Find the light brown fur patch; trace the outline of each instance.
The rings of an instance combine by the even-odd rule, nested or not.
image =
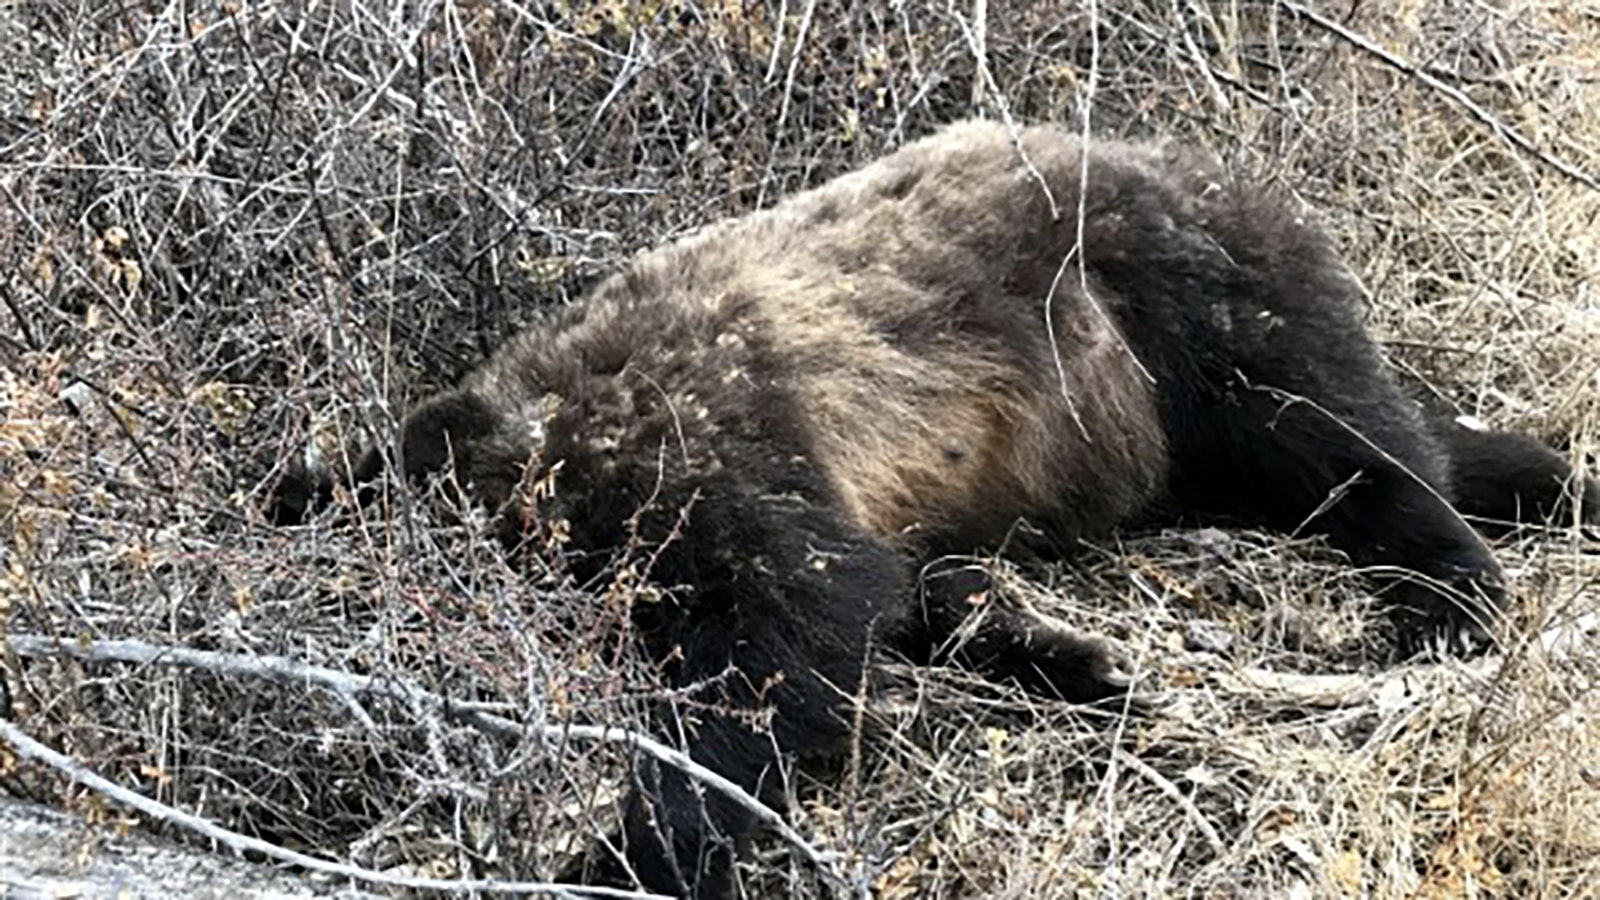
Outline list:
[[[826,471],[850,517],[871,531],[902,544],[922,533],[958,530],[982,540],[997,540],[1021,517],[1069,536],[1129,518],[1158,494],[1166,474],[1166,453],[1151,386],[1111,320],[1120,298],[1084,286],[1068,258],[1077,237],[1071,221],[1080,158],[1077,141],[1057,135],[1023,142],[1063,216],[1053,220],[1044,188],[1001,126],[970,122],[755,215],[714,225],[687,239],[644,255],[594,293],[583,321],[559,332],[543,357],[571,356],[634,313],[627,304],[641,298],[721,323],[702,343],[670,348],[691,366],[645,365],[663,393],[681,397],[709,378],[731,388],[750,375],[738,352],[755,343],[767,347],[804,417],[817,465]],[[1046,338],[1052,324],[1057,356]]]

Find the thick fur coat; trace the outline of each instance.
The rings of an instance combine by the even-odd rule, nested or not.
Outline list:
[[[771,707],[771,734],[703,712],[686,732],[692,757],[774,802],[783,757],[834,753],[847,734],[835,707],[861,684],[871,657],[885,648],[955,660],[1053,697],[1094,702],[1124,689],[1112,655],[1098,642],[1000,612],[958,650],[947,645],[968,614],[968,583],[916,590],[923,561],[998,545],[1024,520],[1055,549],[1135,523],[1216,521],[1323,534],[1358,565],[1393,573],[1375,583],[1393,602],[1397,626],[1413,645],[1434,634],[1463,647],[1484,639],[1504,596],[1495,559],[1450,502],[1490,515],[1570,514],[1571,472],[1557,455],[1525,439],[1430,427],[1393,380],[1363,327],[1360,289],[1324,234],[1289,205],[1230,179],[1206,158],[1169,146],[1082,142],[1057,128],[1007,129],[977,122],[956,125],[821,187],[639,257],[562,318],[517,337],[455,389],[409,416],[397,455],[412,476],[448,467],[502,518],[509,541],[558,519],[597,568],[611,550],[639,540],[661,548],[651,573],[667,599],[636,611],[637,633],[674,683],[716,683],[725,707]],[[752,825],[745,811],[673,770],[643,766],[616,853],[590,876],[705,898],[729,894],[736,846]],[[388,461],[373,451],[353,475],[370,480]],[[553,476],[553,498],[531,503],[529,486]]]

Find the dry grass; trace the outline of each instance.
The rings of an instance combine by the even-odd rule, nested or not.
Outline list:
[[[327,450],[385,433],[403,404],[454,379],[544,304],[566,301],[637,249],[830,177],[957,116],[1090,122],[1098,134],[1166,134],[1197,142],[1298,199],[1337,232],[1372,293],[1371,320],[1397,363],[1490,424],[1528,430],[1592,459],[1600,439],[1600,5],[1549,0],[1317,4],[1321,25],[1282,3],[837,2],[728,0],[197,2],[168,5],[36,0],[0,5],[0,605],[8,630],[80,640],[132,638],[396,678],[529,724],[520,741],[396,699],[183,668],[4,657],[6,719],[121,784],[239,831],[384,871],[451,877],[547,877],[570,842],[599,829],[619,750],[543,739],[536,726],[575,720],[637,726],[653,683],[612,641],[630,582],[579,592],[534,560],[511,565],[479,538],[480,520],[448,524],[424,503],[396,503],[358,522],[273,530],[262,518],[263,488],[313,441]],[[1057,572],[994,565],[1007,595],[1124,642],[1140,664],[1150,711],[1127,721],[1086,721],[946,671],[893,671],[843,772],[798,784],[794,823],[850,883],[888,897],[1563,897],[1600,895],[1600,557],[1560,529],[1501,547],[1519,601],[1503,656],[1459,664],[1390,666],[1361,581],[1312,543],[1214,531],[1132,537]],[[747,874],[758,896],[827,896],[810,869],[770,842]],[[0,750],[7,790],[108,815],[102,800]]]

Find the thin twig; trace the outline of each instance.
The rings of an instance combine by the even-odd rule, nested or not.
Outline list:
[[[1059,221],[1061,215],[1059,206],[1047,179],[1032,161],[1022,144],[1021,129],[1012,114],[1005,93],[998,84],[988,66],[986,47],[982,45],[974,27],[952,10],[951,16],[961,30],[972,55],[982,83],[988,85],[989,95],[993,100],[1015,149],[1031,177],[1039,186],[1049,206],[1051,221]],[[985,8],[979,4],[975,12],[986,12]]]
[[[1117,760],[1151,783],[1159,791],[1181,807],[1204,838],[1215,856],[1224,858],[1227,849],[1222,837],[1189,797],[1169,779],[1143,761],[1119,747],[1112,752]]]
[[[803,56],[807,36],[810,29],[818,0],[808,0],[796,32],[794,45],[785,77],[776,124],[773,130],[772,153],[768,163],[766,174],[762,181],[757,206],[765,205],[766,192],[774,176],[777,157],[776,149],[784,139],[787,120],[792,100],[794,86]]]
[[[1459,89],[1446,83],[1417,65],[1385,50],[1364,36],[1290,0],[1277,0],[1280,7],[1368,53],[1388,65],[1413,77],[1456,102],[1475,118],[1487,125],[1500,137],[1558,173],[1596,191],[1600,191],[1600,180],[1575,166],[1540,149],[1528,138],[1474,101]]]
[[[985,79],[990,77],[987,47],[987,0],[974,0],[971,25],[970,44],[976,62],[971,92],[971,102],[975,109],[980,106],[985,92]]]

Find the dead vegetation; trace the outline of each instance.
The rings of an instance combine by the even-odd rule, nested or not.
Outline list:
[[[1397,364],[1482,421],[1529,431],[1593,460],[1600,430],[1600,7],[1548,0],[1340,3],[703,0],[96,3],[42,0],[0,6],[0,605],[11,639],[4,652],[3,788],[98,817],[187,832],[162,806],[374,882],[488,891],[548,878],[574,846],[604,831],[629,742],[599,726],[637,730],[655,684],[615,639],[641,567],[580,591],[544,553],[508,561],[479,536],[485,523],[396,491],[382,506],[277,530],[262,518],[263,491],[294,457],[387,436],[397,408],[454,379],[547,304],[564,302],[636,250],[823,180],[958,116],[1067,121],[1106,135],[1163,134],[1200,143],[1300,202],[1337,232],[1372,294],[1371,319]],[[752,896],[1595,897],[1600,879],[1600,557],[1567,528],[1502,543],[1518,603],[1502,654],[1464,663],[1391,665],[1361,580],[1313,542],[1212,531],[1132,536],[1059,570],[994,564],[1006,595],[1124,643],[1140,666],[1146,714],[1107,722],[1036,704],[954,672],[893,669],[841,771],[796,779],[791,836],[770,840],[745,873]],[[158,806],[133,811],[41,764],[24,736]]]

